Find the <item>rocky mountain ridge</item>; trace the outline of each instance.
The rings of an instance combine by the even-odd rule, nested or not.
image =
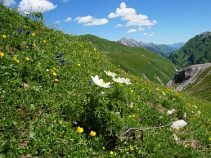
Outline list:
[[[146,43],[139,41],[141,42],[139,42],[133,39],[123,38],[118,41],[118,42],[127,46],[134,47],[142,47],[149,50],[159,54],[162,56],[167,57],[172,53],[176,51],[176,50],[181,48],[184,44],[185,43],[176,43],[168,45],[166,44],[162,44]]]
[[[207,68],[211,67],[211,63],[206,63],[204,64],[199,64],[190,66],[178,71],[174,76],[172,80],[167,83],[167,86],[170,87],[174,87],[177,91],[181,91],[185,89],[188,85],[193,83],[198,79],[199,75],[203,73]]]

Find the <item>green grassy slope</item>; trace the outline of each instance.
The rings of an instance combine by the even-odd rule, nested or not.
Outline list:
[[[211,102],[211,68],[209,68],[203,72],[194,83],[190,84],[184,91],[188,93],[187,94],[196,96],[203,99],[207,100]]]
[[[181,49],[171,54],[169,58],[177,65],[183,67],[189,66],[190,65],[208,63],[206,62],[211,62],[211,33],[209,32],[205,32],[205,33],[198,35],[189,40]]]
[[[112,64],[110,62],[105,55],[88,43],[82,41],[77,37],[66,35],[61,32],[49,29],[37,22],[24,18],[15,12],[5,8],[0,4],[0,117],[0,157],[85,157],[176,157],[210,157],[210,115],[211,111],[209,103],[198,101],[172,90],[156,84],[149,82],[125,72]],[[104,70],[114,71],[122,77],[127,77],[131,79],[132,85],[118,84],[113,82],[111,78],[105,75]],[[185,119],[188,124],[185,128],[178,130],[174,130],[169,126],[161,128],[150,128],[168,124],[178,119]],[[107,82],[111,82],[111,88],[105,89],[97,86],[90,80],[93,75],[98,75]],[[129,128],[144,128],[143,134],[141,131],[129,134],[124,137],[119,137]],[[173,108],[177,110],[172,116],[166,116],[166,111]],[[176,134],[180,140],[177,144],[172,134]],[[91,131],[96,131],[95,138],[89,135]],[[85,131],[77,130],[78,126],[82,127]]]
[[[143,74],[145,74],[149,80],[159,83],[159,82],[156,77],[159,77],[164,84],[168,82],[175,72],[174,65],[167,59],[157,54],[151,52],[146,49],[142,48],[134,47],[129,47],[116,42],[109,41],[92,35],[85,35],[80,37],[86,41],[91,42],[93,46],[105,53],[111,60],[114,64],[118,65],[125,70],[129,71],[137,75],[143,76]]]

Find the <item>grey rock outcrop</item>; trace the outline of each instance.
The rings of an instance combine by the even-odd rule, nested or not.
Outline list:
[[[211,63],[208,63],[204,64],[199,64],[190,66],[178,71],[177,72],[174,76],[172,80],[167,83],[167,87],[172,87],[176,89],[177,91],[181,91],[190,84],[195,82],[199,75],[204,72],[207,68],[211,67]]]

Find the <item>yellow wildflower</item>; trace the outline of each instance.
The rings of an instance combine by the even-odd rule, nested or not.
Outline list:
[[[91,131],[89,135],[92,137],[95,137],[96,136],[96,132],[95,131]]]
[[[129,149],[130,152],[134,151],[134,149],[130,144]]]
[[[0,52],[0,56],[1,58],[4,57],[4,53],[2,52]]]
[[[53,76],[57,76],[57,74],[54,70],[52,73]]]
[[[29,57],[25,57],[26,62],[27,61],[30,61],[30,58]]]
[[[114,155],[114,152],[112,151],[110,151],[110,155]]]
[[[7,38],[7,35],[3,34],[2,37],[2,38],[6,39],[4,38]]]
[[[34,32],[30,35],[35,36],[36,34]]]
[[[17,60],[17,56],[13,56],[13,61],[16,61]]]
[[[78,64],[76,65],[79,67],[82,65]]]
[[[56,68],[54,67],[53,66],[52,70],[56,71]]]
[[[54,80],[55,82],[59,82],[59,81],[56,77]]]
[[[103,145],[102,149],[105,150],[105,147]]]
[[[18,64],[21,62],[17,59],[15,62]]]
[[[80,134],[83,133],[84,129],[82,127],[78,126],[76,130],[76,132]]]
[[[18,65],[20,62],[17,58],[17,56],[13,56],[13,61],[15,61]]]
[[[209,141],[211,141],[211,137],[210,136]]]
[[[48,41],[44,40],[43,39],[43,43],[46,43]]]

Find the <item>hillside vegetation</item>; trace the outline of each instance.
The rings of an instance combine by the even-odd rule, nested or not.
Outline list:
[[[188,86],[184,91],[188,93],[187,94],[196,96],[202,99],[203,99],[207,100],[211,102],[211,67],[209,67],[209,68],[205,70],[202,74],[199,75],[196,81]]]
[[[0,109],[0,158],[18,157],[22,158],[39,157],[79,157],[83,158],[92,157],[185,157],[210,157],[211,126],[210,121],[210,103],[203,102],[189,97],[185,95],[135,76],[120,69],[109,61],[105,55],[88,42],[82,41],[80,38],[64,34],[62,32],[47,28],[40,22],[36,20],[36,16],[28,18],[20,15],[15,11],[4,8],[0,3]],[[131,85],[127,82],[121,84],[113,81],[111,77],[105,74],[105,70],[115,72],[118,76],[130,79]],[[178,130],[171,128],[172,122],[179,119],[183,119],[187,122],[187,126]],[[94,83],[91,76],[97,75],[106,82],[110,82],[110,86],[101,80]],[[167,115],[166,112],[172,109],[177,110],[171,115]],[[144,68],[150,71],[149,66]]]
[[[173,61],[173,63],[181,67],[185,67],[190,65],[208,63],[206,62],[211,62],[211,32],[206,32],[196,36],[188,41],[182,48],[172,54],[171,54],[169,58]]]
[[[91,35],[83,35],[85,36],[81,36],[81,39],[88,42],[91,42],[92,45],[101,51],[109,57],[113,64],[120,65],[121,68],[127,71],[131,72],[136,75],[142,76],[146,76],[150,81],[153,81],[159,83],[161,82],[165,84],[169,81],[175,72],[174,65],[172,62],[165,58],[146,49],[138,47],[131,47],[123,45],[117,42],[114,42],[110,41]]]

